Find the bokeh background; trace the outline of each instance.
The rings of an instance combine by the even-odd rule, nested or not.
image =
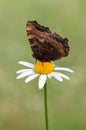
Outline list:
[[[24,84],[24,79],[16,80],[16,71],[22,67],[16,63],[21,60],[29,61],[30,62],[35,63],[35,59],[33,58],[30,46],[27,39],[26,32],[26,22],[29,20],[36,20],[42,25],[48,26],[52,31],[57,33],[64,37],[69,37],[69,44],[71,49],[68,57],[62,59],[54,62],[59,66],[68,67],[74,70],[75,74],[65,73],[70,76],[71,80],[70,81],[64,80],[64,82],[60,83],[54,79],[48,80],[48,102],[49,124],[50,130],[86,130],[86,0],[0,0],[0,130],[45,130],[44,113],[44,103],[43,90],[39,90],[37,84],[38,78],[28,84]]]

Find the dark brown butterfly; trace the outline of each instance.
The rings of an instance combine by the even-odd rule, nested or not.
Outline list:
[[[26,28],[28,39],[30,43],[33,53],[33,57],[34,57],[38,60],[43,62],[48,61],[52,61],[57,60],[63,57],[67,56],[69,51],[68,40],[67,38],[63,38],[59,35],[55,33],[52,33],[48,27],[46,27],[42,26],[35,21],[28,21],[26,25]]]

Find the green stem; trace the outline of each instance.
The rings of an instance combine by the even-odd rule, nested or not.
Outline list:
[[[45,83],[44,88],[44,102],[45,114],[45,122],[46,130],[49,130],[48,123],[48,114],[47,101],[47,83]]]

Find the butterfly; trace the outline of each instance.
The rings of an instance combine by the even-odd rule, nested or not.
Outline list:
[[[48,27],[42,26],[41,25],[36,22],[38,21],[28,21],[26,24],[26,30],[29,42],[32,49],[33,54],[32,54],[35,59],[43,62],[52,61],[58,60],[59,59],[68,55],[69,53],[70,48],[68,44],[68,38],[62,38],[59,34],[53,33],[52,33]]]

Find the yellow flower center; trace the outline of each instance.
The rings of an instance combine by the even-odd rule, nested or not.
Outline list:
[[[54,65],[50,62],[45,62],[37,61],[35,65],[34,66],[34,71],[39,74],[47,74],[51,73],[54,69]]]

